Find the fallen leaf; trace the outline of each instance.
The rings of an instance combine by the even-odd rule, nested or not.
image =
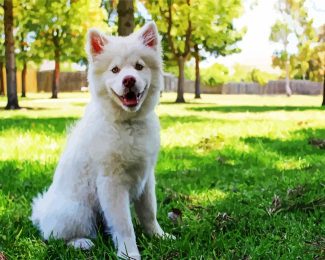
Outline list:
[[[174,208],[173,208],[171,212],[168,212],[168,218],[175,224],[179,223],[180,221],[181,223],[182,217],[182,213],[180,209]]]
[[[3,252],[0,252],[0,260],[6,260],[7,259]]]
[[[311,138],[310,140],[309,138],[308,144],[309,144],[321,149],[325,149],[325,139],[323,139]]]
[[[216,224],[219,230],[221,230],[225,229],[228,225],[232,223],[234,219],[228,214],[224,212],[223,213],[219,212],[216,217],[215,222],[216,220]]]
[[[281,207],[282,204],[281,199],[278,195],[274,195],[273,199],[272,200],[272,204],[270,208],[268,209],[267,210],[268,214],[270,215],[277,212]]]
[[[324,256],[325,254],[325,237],[319,237],[314,240],[312,241],[306,241],[304,242],[310,246],[312,251],[316,251],[317,252],[322,256]],[[319,259],[321,259],[320,257]]]
[[[307,121],[300,121],[297,123],[299,126],[306,125],[309,123]]]
[[[304,194],[305,190],[304,186],[300,185],[295,188],[291,189],[289,189],[287,191],[287,196],[291,198],[298,197],[302,196]]]

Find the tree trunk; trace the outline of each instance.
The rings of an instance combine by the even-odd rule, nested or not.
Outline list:
[[[201,98],[200,93],[200,69],[199,64],[200,66],[200,61],[199,50],[197,45],[194,46],[195,52],[195,84],[195,97],[196,99]]]
[[[290,87],[290,75],[289,66],[289,62],[287,59],[285,66],[286,71],[286,75],[285,86],[286,94],[289,98],[292,94],[292,91]]]
[[[322,106],[325,107],[325,73],[323,76],[323,99]]]
[[[4,96],[4,81],[3,66],[3,62],[0,62],[0,96]]]
[[[178,64],[179,72],[178,81],[177,96],[176,103],[185,103],[184,94],[184,85],[185,81],[184,70],[184,57],[180,55],[179,57],[178,55]]]
[[[52,99],[57,99],[58,97],[59,84],[60,74],[60,52],[57,48],[55,51],[55,69],[53,75],[52,92]]]
[[[16,71],[15,54],[14,50],[15,50],[14,42],[13,29],[13,5],[12,0],[5,0],[3,5],[4,11],[4,18],[5,40],[5,46],[6,68],[7,90],[8,103],[5,109],[19,109],[17,93]]]
[[[27,68],[27,64],[28,63],[24,62],[22,73],[22,92],[21,97],[26,97],[26,78]]]
[[[134,29],[134,11],[133,0],[121,0],[119,1],[118,2],[117,8],[118,16],[118,35],[122,36],[126,36],[132,33]]]

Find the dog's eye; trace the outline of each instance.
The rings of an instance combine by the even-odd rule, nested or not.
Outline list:
[[[114,73],[118,73],[120,70],[116,65],[111,71]]]
[[[135,68],[135,69],[140,71],[141,70],[142,70],[144,66],[138,63],[136,63]]]

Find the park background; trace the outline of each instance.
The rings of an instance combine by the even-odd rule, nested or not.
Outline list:
[[[40,0],[20,1],[2,0],[0,4],[0,44],[1,85],[0,112],[0,259],[116,259],[113,243],[106,234],[100,232],[93,250],[86,252],[66,247],[64,241],[42,241],[39,233],[29,220],[32,197],[49,186],[69,131],[82,115],[89,100],[86,77],[87,61],[84,49],[86,33],[89,28],[96,27],[109,34],[126,35],[137,29],[147,21],[155,20],[162,38],[165,86],[157,111],[161,124],[161,150],[156,171],[157,181],[158,219],[165,230],[178,238],[174,241],[160,240],[143,235],[140,227],[134,219],[139,248],[143,259],[324,259],[325,237],[324,207],[325,203],[325,170],[324,151],[325,147],[324,74],[325,49],[324,40],[324,1],[310,0],[253,1],[177,0],[134,1]]]

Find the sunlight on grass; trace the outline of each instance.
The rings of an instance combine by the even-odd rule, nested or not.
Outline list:
[[[175,104],[176,94],[165,92],[157,109],[161,125],[161,149],[156,170],[158,210],[158,217],[162,227],[179,238],[174,241],[156,240],[142,235],[140,227],[136,228],[141,253],[149,259],[158,254],[163,259],[173,259],[164,256],[181,255],[182,259],[197,259],[203,256],[207,259],[246,259],[246,255],[254,259],[296,259],[307,255],[306,259],[319,258],[320,250],[311,251],[310,247],[305,241],[319,240],[324,225],[323,210],[320,206],[325,197],[324,182],[325,171],[324,150],[309,144],[309,138],[325,139],[325,110],[319,107],[321,96],[260,96],[202,95],[202,100],[194,100],[192,94],[185,95],[187,104]],[[28,97],[21,100],[20,105],[25,108],[18,111],[0,110],[0,226],[6,228],[0,229],[0,252],[4,252],[9,259],[114,259],[114,246],[110,239],[100,237],[95,242],[95,248],[88,252],[66,248],[63,241],[43,242],[28,218],[32,198],[49,186],[60,155],[64,148],[69,130],[82,115],[90,97],[88,93],[59,93],[59,100],[51,100],[48,93],[36,94],[28,93]],[[182,221],[174,223],[166,217],[173,208],[183,213]],[[278,214],[270,215],[267,210],[273,207],[275,194],[281,202]],[[5,106],[6,100],[0,96],[0,106]]]
[[[290,170],[300,170],[304,168],[308,165],[305,159],[299,158],[296,160],[291,158],[289,159],[285,159],[276,163],[276,168],[281,171]]]
[[[225,199],[227,197],[227,193],[224,192],[218,189],[210,189],[206,191],[198,193],[193,193],[189,195],[189,199],[191,200],[193,204],[204,206],[215,203],[216,201]]]

